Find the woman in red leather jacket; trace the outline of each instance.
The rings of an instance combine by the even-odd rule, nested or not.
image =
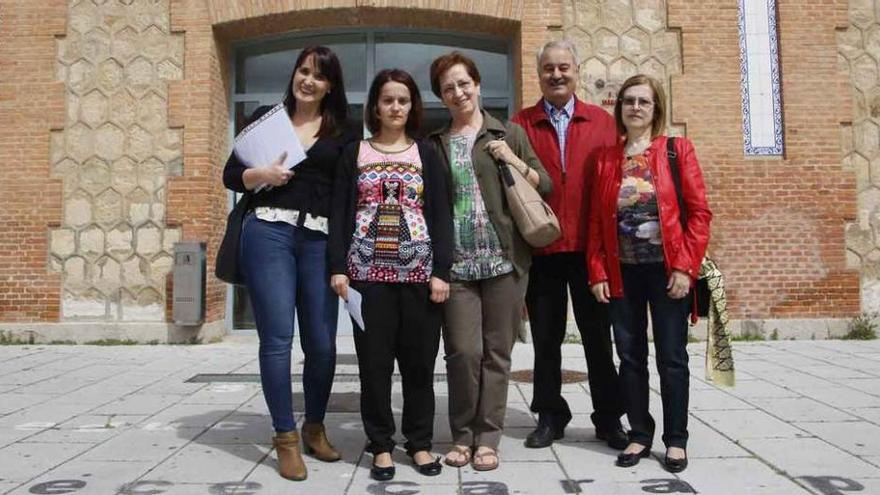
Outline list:
[[[681,192],[686,215],[683,223],[667,154],[667,137],[663,135],[666,119],[666,101],[661,84],[650,76],[636,75],[626,80],[619,91],[614,113],[618,131],[624,136],[618,145],[604,149],[599,156],[592,190],[587,252],[591,290],[599,302],[608,303],[620,365],[620,383],[630,426],[629,445],[618,457],[616,464],[622,467],[631,467],[650,454],[655,425],[649,410],[647,311],[650,307],[663,410],[663,441],[667,449],[663,464],[670,472],[680,472],[688,466],[686,456],[689,376],[687,349],[687,319],[690,300],[686,297],[697,276],[708,241],[711,215],[706,199],[702,174],[691,142],[683,137],[674,141],[679,164]]]

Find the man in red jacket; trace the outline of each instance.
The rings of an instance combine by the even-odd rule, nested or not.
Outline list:
[[[565,427],[572,417],[569,406],[561,394],[561,345],[565,336],[569,293],[586,356],[589,383],[594,411],[591,416],[598,437],[617,449],[626,448],[628,441],[620,423],[622,412],[617,373],[613,362],[609,320],[606,308],[590,295],[585,257],[590,186],[597,152],[602,147],[615,144],[618,138],[613,118],[601,108],[580,101],[575,95],[579,71],[576,47],[567,40],[548,42],[537,54],[537,66],[543,98],[536,104],[517,113],[512,120],[525,129],[533,148],[553,182],[553,191],[547,201],[558,217],[562,231],[560,239],[534,253],[526,299],[535,354],[532,411],[539,413],[539,425],[525,440],[526,447],[539,448],[551,445],[554,439],[563,439]]]

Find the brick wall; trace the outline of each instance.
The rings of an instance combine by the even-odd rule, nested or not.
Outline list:
[[[706,175],[710,202],[715,214],[711,250],[727,276],[729,304],[734,318],[847,317],[859,313],[859,288],[858,271],[846,267],[844,224],[855,217],[855,175],[841,166],[840,122],[851,118],[846,78],[838,67],[835,28],[846,25],[847,2],[843,0],[782,0],[778,2],[784,108],[786,156],[782,159],[744,159],[743,147],[737,19],[737,3],[721,0],[669,0],[669,26],[681,28],[683,55],[683,75],[673,79],[673,121],[685,125],[687,134],[694,142]]]
[[[223,234],[228,206],[227,194],[220,180],[227,153],[228,122],[226,74],[225,61],[215,42],[210,19],[210,11],[206,10],[204,2],[189,0],[178,0],[171,3],[171,30],[184,33],[185,56],[184,79],[171,84],[169,88],[169,124],[182,127],[184,136],[183,157],[185,166],[182,175],[169,181],[168,194],[168,223],[182,227],[182,238],[207,241],[208,271],[206,294],[206,322],[223,319],[225,314],[226,285],[213,276],[214,257]]]
[[[58,319],[61,287],[59,275],[47,269],[47,232],[50,227],[58,225],[61,219],[61,182],[50,177],[49,130],[63,125],[65,112],[64,86],[57,82],[55,61],[57,50],[55,36],[66,31],[67,5],[64,0],[37,2],[26,0],[11,0],[0,3],[0,163],[4,164],[0,186],[0,321],[50,321]]]

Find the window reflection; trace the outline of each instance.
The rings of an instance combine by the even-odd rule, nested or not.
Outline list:
[[[485,92],[508,92],[509,77],[507,47],[497,42],[482,40],[469,43],[453,44],[460,40],[447,36],[430,36],[392,33],[392,34],[376,34],[376,67],[395,67],[405,70],[413,75],[420,90],[432,96],[429,71],[431,62],[436,58],[453,50],[458,50],[474,60],[482,78],[481,89]]]
[[[366,91],[367,86],[366,73],[366,47],[365,37],[361,35],[350,41],[344,38],[336,41],[315,39],[302,39],[247,48],[240,51],[237,63],[236,94],[257,93],[282,93],[286,90],[289,78],[296,60],[304,47],[313,44],[322,44],[333,50],[337,55],[343,68],[344,83],[348,91]],[[349,40],[353,36],[346,36]]]

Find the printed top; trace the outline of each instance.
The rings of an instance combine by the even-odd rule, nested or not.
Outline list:
[[[620,262],[628,264],[655,263],[664,261],[657,200],[651,172],[645,155],[630,157],[623,165],[621,183],[618,198],[618,235]]]
[[[454,252],[451,276],[453,280],[470,281],[486,279],[512,272],[514,267],[505,256],[498,236],[489,218],[479,185],[476,178],[471,156],[476,134],[467,135],[451,135],[449,139],[449,159],[455,200],[453,206],[454,238]]]
[[[355,217],[355,228],[347,258],[348,272],[353,280],[373,282],[424,283],[431,277],[433,257],[431,242],[424,214],[422,162],[418,147],[414,144],[402,152],[386,153],[375,148],[367,141],[361,141],[357,157],[357,199]]]

